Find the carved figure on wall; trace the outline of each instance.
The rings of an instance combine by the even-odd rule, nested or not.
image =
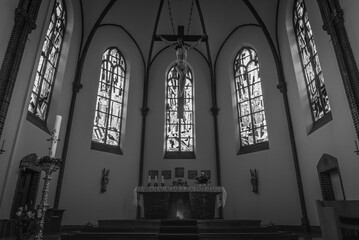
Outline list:
[[[101,193],[103,193],[107,191],[107,186],[109,182],[109,175],[110,169],[106,170],[105,167],[102,172],[101,185]]]
[[[259,192],[258,187],[258,176],[257,171],[255,168],[254,170],[250,169],[251,176],[252,192],[257,193]]]

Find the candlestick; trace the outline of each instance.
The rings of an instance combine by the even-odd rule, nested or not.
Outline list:
[[[162,174],[161,179],[161,186],[165,186],[164,181],[164,176]]]
[[[147,186],[151,186],[151,175],[149,175],[148,178],[148,182]]]
[[[58,115],[56,117],[54,129],[53,131],[51,140],[52,140],[50,151],[49,153],[50,157],[54,158],[56,153],[57,143],[59,141],[58,136],[59,136],[60,128],[61,124],[62,116]]]
[[[43,171],[45,172],[44,182],[41,199],[40,203],[42,211],[42,215],[39,223],[40,225],[40,230],[36,237],[37,240],[43,240],[43,229],[45,222],[45,216],[47,209],[49,205],[47,201],[48,199],[49,187],[51,179],[51,174],[59,169],[61,164],[61,159],[57,158],[51,158],[50,156],[46,156],[39,159],[38,160],[36,165]]]

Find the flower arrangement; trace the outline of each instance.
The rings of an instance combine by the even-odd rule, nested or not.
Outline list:
[[[207,184],[211,182],[209,180],[210,178],[204,174],[204,172],[201,172],[200,176],[196,176],[195,179],[197,184]]]
[[[40,208],[40,205],[33,209],[28,208],[27,204],[25,207],[19,207],[19,208],[16,212],[16,216],[18,217],[16,223],[16,235],[18,240],[21,240],[32,239],[39,233],[41,228],[40,221],[43,215],[44,210]]]
[[[172,183],[173,186],[188,186],[187,182],[185,179],[184,181],[181,179],[177,179],[179,180],[174,180]]]

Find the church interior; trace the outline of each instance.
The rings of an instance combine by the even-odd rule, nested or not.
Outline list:
[[[89,239],[91,234],[99,234],[91,239],[108,239],[94,230],[83,236],[69,233],[86,228],[99,229],[104,222],[111,222],[113,228],[132,225],[153,226],[154,234],[131,239],[163,239],[153,225],[165,220],[194,222],[207,230],[190,239],[216,239],[209,229],[214,222],[227,229],[234,224],[256,221],[259,230],[266,227],[303,233],[317,232],[321,239],[356,239],[359,235],[359,76],[358,65],[359,57],[358,0],[160,0],[1,0],[0,13],[0,238],[15,236],[19,208],[39,206],[47,217],[39,220],[45,239],[49,231],[56,232],[63,239]],[[233,230],[230,235],[218,239],[263,239],[258,237],[239,238],[239,230]],[[117,232],[112,239],[129,239]],[[286,238],[262,238],[267,239],[298,239],[297,235]]]

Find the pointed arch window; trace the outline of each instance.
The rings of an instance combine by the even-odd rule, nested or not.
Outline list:
[[[40,124],[41,129],[44,125],[47,130],[46,123],[48,114],[57,70],[66,27],[66,14],[64,2],[61,0],[56,0],[52,12],[50,21],[42,48],[39,62],[37,68],[34,83],[31,94],[30,102],[28,108],[28,118],[41,123],[35,123],[36,125]]]
[[[167,74],[166,85],[166,100],[165,104],[166,108],[165,113],[165,158],[179,158],[188,159],[195,158],[194,147],[195,140],[194,137],[194,90],[193,75],[189,67],[187,70],[185,82],[183,89],[179,86],[179,74],[177,71],[175,66],[172,66]]]
[[[97,97],[96,108],[94,119],[91,148],[97,150],[110,152],[118,154],[122,154],[121,145],[123,141],[124,109],[126,78],[126,62],[120,51],[115,47],[110,47],[103,54]]]
[[[253,49],[248,47],[244,47],[238,53],[234,61],[234,70],[235,92],[239,126],[239,142],[240,148],[238,154],[241,154],[256,151],[267,149],[269,148],[267,126],[262,91],[261,82],[258,59],[256,51]]]
[[[298,48],[303,70],[305,81],[313,123],[313,131],[332,119],[331,114],[331,109],[326,89],[322,70],[312,30],[304,0],[295,0],[293,19]]]

